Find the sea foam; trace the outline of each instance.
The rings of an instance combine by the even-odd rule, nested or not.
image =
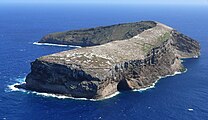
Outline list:
[[[188,111],[193,111],[193,109],[191,108],[189,108]]]
[[[85,100],[96,101],[100,101],[111,98],[119,94],[121,92],[117,92],[111,95],[104,98],[98,99],[94,99],[80,98],[76,98],[64,95],[57,94],[47,93],[34,92],[30,92],[30,93],[38,95],[45,97],[52,97],[60,99],[68,99],[81,100]]]
[[[67,45],[59,44],[45,43],[41,43],[35,42],[32,44],[37,45],[49,46],[53,46],[64,47],[70,47],[77,48],[81,48],[81,46]]]
[[[65,95],[57,94],[47,93],[32,91],[27,90],[23,89],[16,88],[15,85],[18,85],[25,84],[25,78],[20,78],[16,79],[17,83],[10,85],[8,85],[9,90],[10,92],[15,91],[24,92],[28,94],[33,94],[45,97],[51,97],[61,99],[67,99],[82,100],[86,100],[95,101],[99,101],[111,98],[119,94],[121,92],[115,92],[115,93],[104,98],[98,99],[94,99],[80,98],[76,98]]]
[[[20,85],[21,83],[14,83],[16,84],[8,85],[8,88],[12,91],[17,91],[26,92],[26,90],[17,88],[16,89],[15,85]],[[22,83],[22,84],[23,84],[24,83]]]
[[[161,79],[164,78],[177,75],[177,74],[181,74],[186,72],[187,70],[186,68],[184,72],[180,72],[178,71],[174,72],[174,74],[163,76],[159,76],[159,78],[153,83],[151,83],[153,84],[147,87],[138,89],[134,89],[133,91],[134,91],[138,92],[136,91],[140,92],[150,89],[155,88],[156,83]]]
[[[80,98],[76,98],[64,95],[57,94],[47,93],[38,92],[32,91],[21,89],[14,87],[16,85],[25,84],[25,78],[19,78],[15,80],[17,81],[17,83],[10,85],[8,85],[8,87],[10,90],[11,91],[15,91],[26,92],[28,94],[33,94],[45,97],[52,97],[60,99],[67,99],[82,100],[98,101],[100,101],[111,98],[121,93],[119,92],[115,92],[115,93],[108,96],[104,98],[98,99],[94,99]],[[170,75],[163,76],[161,77],[160,75],[159,79],[158,79],[153,83],[151,84],[153,85],[144,88],[138,89],[133,90],[133,91],[137,91],[141,92],[152,88],[155,88],[155,84],[162,78],[168,77],[170,76],[174,76],[178,74],[180,74],[183,72],[175,72],[174,74]],[[186,69],[184,72],[185,72],[188,70]]]
[[[17,91],[26,92],[26,90],[17,88],[14,86],[17,85],[25,84],[25,79],[27,78],[23,77],[25,78],[18,78],[14,80],[18,83],[16,83],[9,85],[8,84],[9,91]]]

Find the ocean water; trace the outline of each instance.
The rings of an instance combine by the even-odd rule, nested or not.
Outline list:
[[[208,116],[208,57],[208,6],[147,6],[135,5],[131,6],[119,5],[37,5],[0,5],[0,120],[49,120],[53,119],[60,120],[65,119],[69,120],[73,119],[84,120],[114,120],[118,119],[131,120],[193,120],[205,120]],[[132,22],[142,20],[155,20],[164,23],[193,38],[199,41],[201,45],[201,55],[199,59],[188,59],[184,60],[184,64],[188,70],[186,73],[161,79],[157,83],[154,88],[140,92],[136,91],[129,91],[123,92],[111,98],[100,101],[78,100],[67,98],[61,96],[58,98],[51,95],[27,92],[28,91],[14,91],[8,86],[24,81],[25,76],[30,72],[30,62],[41,56],[65,50],[75,49],[74,47],[58,46],[47,46],[32,44],[48,33],[73,29],[86,28],[104,25],[109,25],[117,23]]]

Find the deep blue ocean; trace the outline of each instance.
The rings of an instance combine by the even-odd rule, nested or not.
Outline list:
[[[204,120],[208,119],[208,6],[175,6],[133,5],[131,6],[119,5],[41,5],[37,4],[33,5],[29,4],[23,5],[0,5],[0,120],[64,120],[95,120],[99,119],[108,120],[192,120]],[[101,101],[93,101],[66,99],[60,99],[53,97],[48,97],[27,92],[13,91],[7,86],[23,81],[25,77],[30,71],[30,63],[39,57],[60,51],[74,49],[67,47],[43,46],[34,45],[33,43],[39,40],[46,34],[53,32],[84,28],[130,22],[140,21],[142,20],[153,20],[161,22],[168,25],[189,36],[199,41],[201,45],[201,57],[198,59],[188,59],[184,60],[184,64],[188,70],[186,73],[162,79],[158,82],[154,88],[141,92],[137,92],[131,91],[123,92],[112,98]]]

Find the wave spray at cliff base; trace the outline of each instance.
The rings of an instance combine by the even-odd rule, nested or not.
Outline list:
[[[159,78],[153,83],[151,83],[153,84],[149,86],[144,88],[138,89],[136,89],[132,90],[136,92],[139,91],[137,92],[142,92],[149,89],[155,88],[156,83],[161,79],[168,77],[173,77],[173,76],[187,72],[187,69],[184,70],[186,71],[180,72],[176,71],[176,72],[173,73],[175,74],[163,76],[159,76]]]
[[[99,101],[111,98],[119,94],[121,92],[117,92],[113,94],[102,99],[94,99],[80,98],[76,98],[64,95],[59,94],[45,93],[40,92],[32,91],[21,89],[15,87],[15,85],[20,85],[26,83],[24,82],[26,78],[18,78],[16,79],[17,83],[10,85],[8,85],[9,90],[5,90],[8,92],[15,92],[13,91],[23,92],[29,94],[33,94],[45,97],[52,97],[60,99],[67,99],[82,100],[86,100],[95,101]]]
[[[28,93],[26,94],[32,94],[30,93],[37,95],[45,97],[52,97],[60,99],[67,99],[82,100],[98,101],[100,101],[105,100],[113,97],[119,94],[120,94],[120,92],[116,92],[113,94],[101,99],[94,99],[80,98],[76,98],[64,95],[57,94],[47,93],[38,92],[32,91],[16,88],[15,85],[19,85],[25,83],[24,80],[25,82],[25,78],[18,78],[16,79],[17,83],[10,85],[8,85],[9,91],[10,92],[16,91]],[[153,84],[149,86],[144,88],[132,90],[138,92],[142,92],[149,89],[155,88],[156,83],[161,79],[164,78],[171,76],[175,76],[175,75],[184,73],[188,70],[187,69],[183,72],[175,72],[174,74],[170,75],[163,76],[161,77],[160,75],[159,79],[156,80]]]

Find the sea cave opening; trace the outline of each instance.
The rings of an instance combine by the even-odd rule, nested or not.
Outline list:
[[[128,84],[127,80],[124,79],[120,81],[117,86],[117,90],[120,91],[124,91],[131,90],[131,89]]]

